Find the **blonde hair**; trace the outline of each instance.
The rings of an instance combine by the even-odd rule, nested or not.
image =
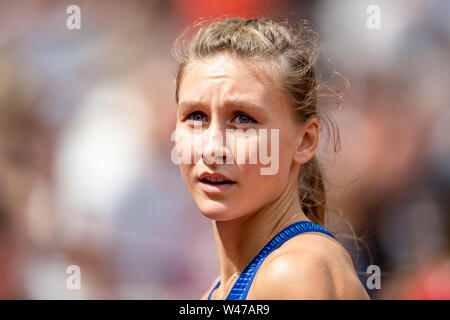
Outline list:
[[[268,71],[274,83],[292,105],[293,115],[296,120],[303,123],[315,116],[327,129],[329,134],[331,128],[337,139],[334,147],[335,151],[340,144],[338,130],[331,118],[323,117],[317,108],[318,100],[324,97],[339,100],[340,96],[338,92],[325,83],[320,83],[316,80],[313,68],[319,56],[320,47],[317,34],[311,29],[306,21],[291,25],[286,22],[277,23],[268,19],[246,19],[238,17],[209,19],[199,21],[185,31],[176,41],[172,52],[177,61],[175,100],[178,105],[180,83],[189,65],[205,58],[221,53],[225,53]],[[307,217],[313,222],[324,225],[325,221],[326,201],[326,191],[321,166],[315,154],[308,162],[302,165],[299,173],[297,187],[302,208]],[[192,30],[196,30],[192,36],[188,33]]]

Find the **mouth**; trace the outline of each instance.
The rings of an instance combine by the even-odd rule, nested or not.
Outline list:
[[[202,187],[205,192],[214,193],[216,193],[224,191],[228,189],[235,184],[236,184],[236,182],[221,174],[217,173],[208,173],[204,172],[198,179]]]

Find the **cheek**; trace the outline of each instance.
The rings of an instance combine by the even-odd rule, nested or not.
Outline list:
[[[274,175],[260,175],[260,165],[246,165],[241,167],[241,180],[239,194],[237,194],[236,204],[244,213],[253,212],[265,206],[278,198],[286,184],[281,171]]]
[[[192,186],[192,183],[190,179],[191,166],[186,164],[181,163],[180,166],[180,170],[182,178],[186,186],[190,191]]]
[[[173,151],[172,158],[173,161],[178,161],[180,169],[181,175],[187,187],[190,188],[189,176],[192,169],[191,153],[192,149],[191,143],[191,139],[187,138],[189,136],[184,128],[177,125],[173,138],[175,142],[175,147]]]
[[[274,181],[286,179],[294,157],[295,141],[287,130],[282,131],[278,130],[260,130],[259,135],[255,135],[250,137],[238,136],[234,137],[234,163],[238,164],[241,168],[243,177],[248,177],[248,180],[255,181]]]
[[[278,148],[278,154],[277,159],[269,157],[271,161],[278,161],[276,167],[273,163],[265,164],[261,164],[258,160],[258,163],[253,165],[249,164],[239,165],[242,191],[239,196],[240,200],[251,206],[255,209],[275,200],[280,195],[287,185],[293,157],[291,144],[282,142],[277,145],[269,143],[268,144],[269,155],[276,153],[274,148]],[[278,167],[274,174],[262,174],[262,169],[266,169],[272,166],[272,168]]]

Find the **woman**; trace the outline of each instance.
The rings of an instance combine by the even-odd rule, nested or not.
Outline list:
[[[299,30],[265,19],[228,18],[203,25],[187,43],[177,42],[178,69],[176,76],[176,98],[177,106],[176,143],[178,154],[183,160],[180,165],[182,177],[191,195],[203,215],[212,220],[220,266],[220,274],[201,299],[367,299],[368,295],[357,277],[352,258],[340,243],[323,227],[325,215],[325,190],[315,153],[318,143],[320,125],[317,107],[318,85],[314,81],[313,65],[317,55],[315,35],[307,26],[300,26]],[[266,161],[251,161],[250,156],[256,152],[248,146],[256,144],[258,150],[264,149],[272,156],[270,165]],[[237,161],[237,154],[244,147],[244,157]],[[271,165],[274,172],[262,173]],[[272,141],[261,139],[262,133]]]

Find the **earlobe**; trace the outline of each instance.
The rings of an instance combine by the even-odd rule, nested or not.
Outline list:
[[[307,162],[309,160],[308,153],[309,153],[308,150],[302,149],[300,146],[295,154],[294,161],[299,164],[303,164]]]
[[[295,153],[294,160],[297,163],[301,165],[309,161],[309,159],[313,157],[314,152],[311,150],[311,146],[308,140],[309,139],[301,139],[299,144]]]

